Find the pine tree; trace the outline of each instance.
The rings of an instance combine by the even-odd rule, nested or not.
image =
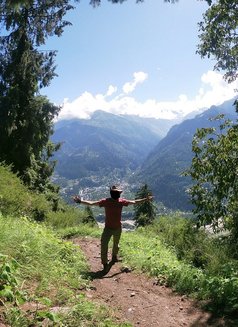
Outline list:
[[[83,219],[83,223],[93,225],[91,226],[96,226],[97,224],[97,222],[95,218],[91,207],[90,206],[86,206],[85,209],[85,215]]]
[[[136,227],[149,225],[153,222],[156,216],[156,208],[152,201],[144,201],[146,202],[139,203],[134,206],[134,218]],[[144,184],[139,190],[136,194],[136,199],[144,198],[152,194],[151,190],[148,188],[147,184]]]
[[[49,181],[54,168],[54,162],[49,161],[55,151],[59,148],[58,144],[52,144],[49,140],[53,130],[53,121],[59,112],[60,108],[50,103],[46,97],[40,95],[40,89],[49,85],[55,75],[54,58],[57,52],[39,50],[49,36],[55,35],[60,36],[65,26],[70,24],[62,19],[67,11],[73,8],[67,0],[47,1],[43,0],[35,1],[31,0],[18,2],[5,0],[0,3],[0,17],[2,29],[0,39],[0,133],[1,137],[0,150],[0,160],[12,165],[13,172],[17,172],[24,182],[32,188],[42,191],[47,187],[53,187]]]

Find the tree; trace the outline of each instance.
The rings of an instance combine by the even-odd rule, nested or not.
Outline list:
[[[82,221],[84,224],[88,224],[93,226],[97,226],[97,222],[95,218],[91,207],[90,206],[86,206],[84,212],[84,216]]]
[[[215,69],[219,71],[221,70],[226,72],[224,77],[229,82],[234,81],[238,76],[238,5],[237,0],[219,0],[214,2],[204,14],[203,17],[203,21],[199,23],[200,39],[200,43],[198,47],[198,53],[203,57],[208,56],[206,57],[214,56],[216,60]],[[206,1],[211,5],[212,1]]]
[[[192,177],[194,184],[190,189],[191,201],[195,206],[193,212],[197,216],[199,225],[211,224],[215,231],[224,228],[230,230],[234,240],[237,241],[238,231],[238,145],[237,141],[238,137],[238,125],[226,120],[223,115],[217,117],[222,120],[219,128],[202,128],[197,130],[192,143],[192,149],[194,153],[194,157],[190,169],[186,172]]]
[[[12,7],[16,7],[23,4],[31,4],[32,2],[32,0],[8,0],[9,5]],[[101,0],[89,0],[89,3],[93,6],[99,6],[101,4]],[[108,0],[109,2],[116,3],[122,3],[128,0]],[[174,3],[180,0],[164,0],[164,2],[169,2]],[[144,2],[144,0],[135,0],[136,3]],[[74,0],[75,2],[79,2],[81,0]],[[207,0],[205,0],[209,3],[211,1]]]
[[[90,4],[94,6],[97,6],[101,4],[101,0],[90,0]],[[128,0],[108,0],[109,2],[116,3],[122,3]],[[178,0],[164,0],[164,2],[174,3],[180,1]],[[137,4],[138,3],[141,3],[145,1],[146,0],[135,0]]]
[[[49,180],[54,168],[54,162],[48,162],[59,145],[52,144],[49,140],[50,136],[53,132],[53,121],[59,112],[60,108],[50,103],[47,98],[40,95],[40,89],[49,85],[55,75],[54,64],[55,51],[43,51],[39,49],[48,37],[54,35],[60,36],[65,26],[70,25],[63,18],[67,11],[74,8],[69,4],[69,0],[58,0],[50,1],[40,0],[36,2],[32,0],[24,1],[2,1],[0,5],[0,17],[3,34],[0,38],[0,133],[1,137],[0,150],[0,160],[12,165],[13,171],[18,173],[24,182],[32,188],[42,191],[48,186],[53,187]]]
[[[234,241],[238,237],[238,200],[237,179],[238,173],[237,169],[238,159],[238,121],[232,126],[228,121],[221,124],[219,133],[215,130],[201,129],[195,134],[193,142],[193,150],[195,154],[190,171],[192,177],[196,183],[191,189],[192,202],[195,206],[194,212],[198,214],[199,223],[210,223],[216,228],[220,219],[225,227],[230,230]],[[199,23],[200,41],[197,52],[203,57],[214,57],[216,61],[214,68],[219,71],[225,72],[224,78],[229,82],[235,81],[238,76],[238,4],[236,0],[220,0],[216,1],[207,1],[211,5],[203,16],[203,21]],[[238,113],[238,101],[236,100],[234,104]]]
[[[54,0],[50,1],[42,0],[2,0],[0,6],[0,29],[4,35],[0,36],[0,133],[1,137],[0,152],[0,160],[12,165],[13,171],[18,173],[24,182],[29,186],[42,192],[47,188],[54,188],[49,179],[54,169],[55,162],[49,160],[59,146],[49,142],[50,136],[53,132],[53,121],[60,109],[52,104],[44,97],[40,96],[39,90],[43,87],[47,87],[55,75],[54,58],[57,52],[39,50],[49,36],[55,35],[60,36],[69,22],[62,20],[68,11],[74,8],[71,3],[78,1],[70,0]],[[100,4],[100,0],[90,0],[90,4],[95,6]],[[112,3],[121,3],[125,0],[111,0]]]
[[[153,222],[156,216],[156,208],[152,201],[144,201],[146,202],[139,203],[134,206],[134,218],[136,226],[136,227],[149,225]],[[147,197],[147,196],[152,194],[151,189],[150,191],[147,185],[148,184],[144,184],[137,192],[135,197],[136,199],[143,198]]]

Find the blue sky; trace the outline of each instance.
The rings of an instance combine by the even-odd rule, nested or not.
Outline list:
[[[117,114],[123,113],[136,114],[141,116],[172,119],[186,116],[192,111],[218,104],[233,97],[237,83],[228,85],[222,78],[221,73],[213,72],[214,60],[202,59],[196,52],[198,41],[198,22],[202,20],[202,15],[207,8],[206,2],[197,0],[181,0],[175,4],[164,3],[163,0],[146,0],[141,4],[136,4],[134,0],[129,0],[122,4],[113,4],[104,0],[100,7],[94,8],[89,5],[89,0],[82,0],[66,18],[74,25],[66,28],[62,37],[49,39],[44,48],[57,50],[56,64],[58,77],[53,80],[50,87],[44,89],[42,93],[47,95],[52,102],[63,105],[59,118],[68,118],[75,117],[88,118],[93,111],[100,109]]]

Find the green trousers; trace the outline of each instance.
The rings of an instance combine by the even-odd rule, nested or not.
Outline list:
[[[121,235],[122,230],[121,228],[117,229],[113,229],[105,227],[101,236],[101,260],[102,264],[107,264],[108,262],[108,245],[111,238],[112,236],[113,238],[113,243],[112,252],[112,256],[117,256],[119,249],[119,243]]]

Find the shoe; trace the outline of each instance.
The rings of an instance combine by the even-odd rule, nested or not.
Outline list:
[[[111,262],[114,263],[119,262],[118,258],[116,257],[118,256],[112,256],[112,258]]]
[[[109,264],[103,264],[103,273],[105,273],[105,274],[109,272],[110,268]]]

